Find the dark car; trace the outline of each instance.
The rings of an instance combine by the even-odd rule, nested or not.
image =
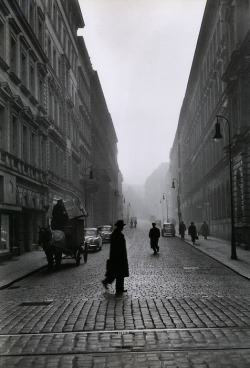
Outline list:
[[[104,225],[102,226],[98,226],[97,228],[98,232],[101,237],[103,242],[110,242],[110,238],[112,231],[113,230],[111,225]]]
[[[163,237],[166,236],[175,236],[176,233],[174,224],[170,223],[164,223],[162,228],[161,231]]]
[[[93,251],[101,250],[102,248],[102,239],[100,235],[98,233],[97,228],[85,228],[84,231],[85,243],[87,247],[87,250],[95,250]]]

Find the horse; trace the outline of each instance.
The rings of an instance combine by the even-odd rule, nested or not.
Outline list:
[[[53,270],[53,266],[55,261],[56,268],[59,268],[61,263],[62,255],[62,249],[60,249],[60,245],[61,247],[65,246],[65,235],[62,231],[58,230],[51,230],[50,227],[39,227],[39,237],[38,244],[43,247],[43,249],[46,255],[48,263],[48,268],[49,270]]]

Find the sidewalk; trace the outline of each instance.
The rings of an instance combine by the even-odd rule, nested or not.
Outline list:
[[[191,241],[190,236],[185,235],[185,242],[191,245],[197,249],[205,253],[211,257],[217,260],[237,273],[246,278],[250,280],[250,250],[246,250],[240,246],[236,246],[237,260],[231,260],[231,242],[212,237],[208,237],[206,241],[203,237],[199,235],[199,240],[196,241],[194,246]]]
[[[7,260],[0,263],[0,290],[8,287],[17,281],[47,266],[47,260],[44,252],[41,247],[39,250],[35,250],[30,252],[27,252],[19,256],[15,257],[14,256],[11,260]]]
[[[215,259],[244,277],[250,280],[250,251],[237,246],[237,260],[231,260],[231,243],[217,238],[209,237],[206,241],[201,236],[194,246],[189,238],[186,234],[185,238],[185,242]],[[10,260],[0,263],[0,290],[8,287],[17,281],[43,268],[47,267],[47,262],[44,250],[40,249],[25,253],[17,257],[14,257]]]

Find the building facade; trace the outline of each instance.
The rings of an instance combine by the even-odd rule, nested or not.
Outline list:
[[[145,187],[145,202],[149,216],[151,220],[154,218],[162,221],[161,223],[170,221],[172,213],[173,212],[170,207],[170,191],[171,179],[168,174],[169,163],[163,163],[159,165],[159,166],[146,180],[144,187]]]
[[[0,255],[23,252],[32,250],[32,244],[37,243],[37,226],[49,224],[53,205],[58,199],[78,201],[86,206],[90,191],[85,191],[89,183],[88,176],[90,168],[94,170],[93,149],[92,113],[95,109],[91,95],[92,83],[95,73],[92,68],[83,37],[77,35],[77,29],[85,27],[78,0],[2,0],[0,4],[0,177],[0,222],[1,232]],[[117,154],[114,147],[105,149],[111,158],[114,154],[114,175],[118,176]],[[104,123],[103,130],[106,135],[111,134],[115,135],[113,126],[108,128]],[[93,224],[93,214],[89,213],[89,223]]]
[[[250,91],[250,0],[208,0],[206,6],[198,39],[184,100],[181,110],[176,134],[170,156],[170,167],[171,175],[179,179],[181,214],[185,222],[194,221],[199,228],[204,220],[209,223],[211,234],[217,237],[230,240],[231,236],[231,221],[232,215],[235,222],[236,242],[249,245],[250,233],[250,111],[249,103]],[[217,120],[217,115],[221,116],[218,120],[223,138],[220,142],[215,143],[213,139]],[[229,156],[230,151],[232,156],[232,185],[230,185]],[[231,214],[230,200],[231,193],[235,212]]]
[[[113,225],[120,215],[119,210],[121,208],[122,198],[121,185],[122,177],[121,177],[117,161],[117,137],[114,128],[112,119],[107,106],[99,78],[97,72],[94,72],[92,78],[91,87],[92,113],[92,153],[93,167],[95,168],[94,179],[97,183],[97,187],[91,188],[92,192],[90,197],[91,201],[90,207],[92,207],[94,223],[95,226],[109,224]]]

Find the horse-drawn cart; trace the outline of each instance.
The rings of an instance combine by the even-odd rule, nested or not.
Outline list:
[[[57,268],[60,266],[62,258],[65,259],[75,259],[76,266],[79,266],[81,261],[82,255],[85,263],[87,262],[87,250],[84,241],[84,214],[83,210],[76,206],[74,202],[70,201],[69,203],[65,202],[65,206],[69,215],[69,219],[63,229],[63,231],[59,230],[51,230],[50,227],[46,228],[40,228],[39,235],[39,244],[42,245],[47,257],[49,270],[53,268],[54,260]]]

